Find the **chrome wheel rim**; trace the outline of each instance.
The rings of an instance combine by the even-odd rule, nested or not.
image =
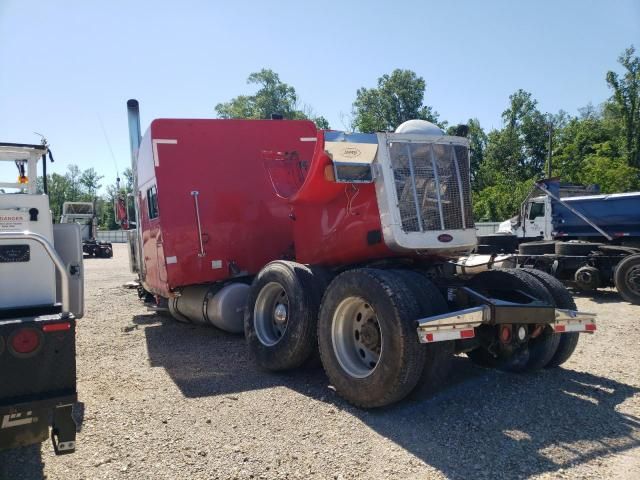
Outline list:
[[[382,347],[382,334],[376,312],[368,302],[359,297],[348,297],[340,302],[334,312],[332,320],[332,340],[334,352],[339,363],[345,372],[354,378],[365,378],[372,374],[379,363]]]
[[[286,331],[288,323],[289,301],[287,294],[281,285],[276,282],[270,282],[262,288],[257,298],[254,309],[254,327],[259,341],[266,346],[272,346],[278,343],[282,338]]]

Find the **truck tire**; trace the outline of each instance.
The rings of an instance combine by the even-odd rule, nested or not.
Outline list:
[[[550,328],[547,328],[537,337],[528,341],[527,347],[506,358],[496,358],[483,347],[471,351],[466,354],[474,363],[487,367],[496,367],[506,371],[517,372],[524,372],[540,370],[551,360],[557,349],[560,338],[559,334],[554,333]],[[480,273],[472,278],[468,286],[482,293],[494,298],[509,300],[509,293],[515,290],[520,290],[536,298],[553,305],[553,298],[541,282],[531,275],[519,269],[505,269],[503,270],[492,270]]]
[[[295,262],[278,260],[269,263],[257,274],[250,288],[244,325],[246,339],[251,357],[263,370],[278,371],[299,367],[312,355],[317,343],[316,331],[321,287],[310,269],[306,266]]]
[[[394,272],[367,268],[346,271],[335,278],[329,286],[323,298],[318,323],[318,340],[321,359],[325,371],[337,393],[352,404],[364,408],[381,407],[395,402],[405,397],[417,385],[425,365],[426,351],[419,342],[416,333],[415,320],[419,317],[420,307],[405,285],[401,276]]]
[[[597,288],[601,286],[600,271],[596,267],[585,265],[576,270],[574,277],[575,286],[580,290],[586,292],[594,292]]]
[[[519,254],[524,255],[538,255],[551,254],[555,253],[555,246],[556,242],[552,241],[539,241],[537,242],[532,242],[524,243],[519,245],[518,250]]]
[[[614,283],[620,295],[624,300],[633,304],[640,305],[640,254],[634,254],[623,259],[616,267],[614,275]]]
[[[589,254],[594,251],[598,251],[600,246],[604,244],[599,243],[576,241],[570,241],[568,242],[556,242],[555,248],[555,252],[557,255],[576,256],[585,256]]]
[[[448,311],[447,303],[438,288],[424,275],[413,270],[394,270],[393,272],[400,276],[409,291],[418,302],[420,318],[442,314]],[[455,350],[455,341],[444,341],[423,345],[422,348],[426,350],[426,356],[424,368],[419,383],[432,388],[442,384],[448,376],[451,370],[453,357]]]
[[[534,277],[542,283],[553,298],[556,307],[565,309],[578,310],[573,297],[566,287],[557,279],[550,274],[539,270],[525,268],[521,269]],[[575,332],[561,333],[558,346],[554,355],[544,368],[555,368],[566,362],[574,352],[577,346],[579,338],[579,333]]]

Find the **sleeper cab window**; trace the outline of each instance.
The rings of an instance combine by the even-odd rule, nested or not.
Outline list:
[[[157,189],[155,185],[147,189],[147,204],[149,215],[149,219],[153,219],[159,217],[157,198]]]

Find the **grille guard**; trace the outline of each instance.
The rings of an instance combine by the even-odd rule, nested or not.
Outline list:
[[[476,243],[476,234],[471,213],[469,175],[468,139],[451,136],[433,136],[412,134],[379,133],[375,185],[384,241],[394,251],[422,251],[453,256],[470,250]]]

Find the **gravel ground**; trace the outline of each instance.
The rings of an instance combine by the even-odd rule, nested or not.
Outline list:
[[[640,478],[640,307],[620,302],[614,292],[603,292],[595,298],[577,298],[578,308],[599,313],[599,333],[582,337],[577,352],[563,368],[530,375],[513,375],[474,367],[465,357],[456,358],[454,375],[438,390],[423,389],[399,404],[383,410],[361,411],[345,403],[333,393],[321,368],[278,374],[261,373],[248,361],[243,338],[206,328],[180,324],[145,311],[134,293],[120,286],[133,277],[128,273],[126,245],[115,245],[115,258],[86,260],[86,315],[78,324],[78,449],[74,455],[55,457],[50,444],[0,452],[0,479],[97,479],[314,478],[345,479],[420,478]]]

